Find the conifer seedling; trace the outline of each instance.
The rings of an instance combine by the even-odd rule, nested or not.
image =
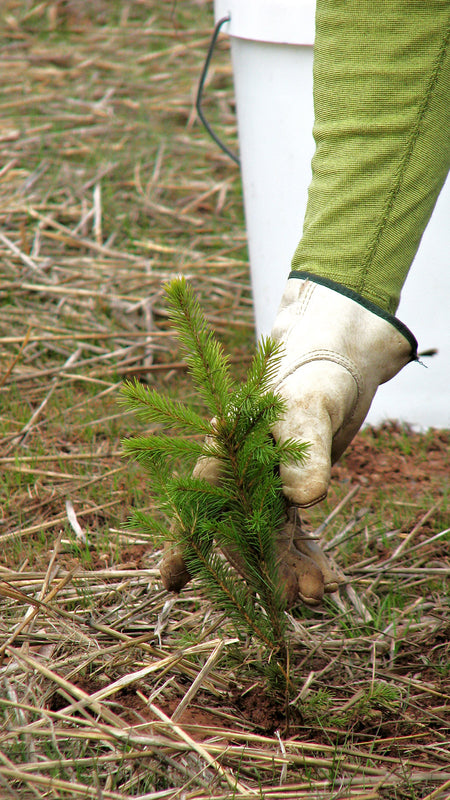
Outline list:
[[[287,656],[285,598],[279,578],[276,551],[276,536],[286,518],[286,509],[279,474],[279,464],[305,459],[305,445],[292,442],[276,443],[271,434],[271,428],[284,412],[283,400],[269,389],[279,361],[279,347],[269,338],[261,340],[244,381],[236,384],[231,375],[228,357],[212,332],[190,287],[183,278],[177,278],[166,287],[171,317],[195,387],[206,408],[205,418],[189,405],[162,395],[137,381],[124,383],[122,400],[143,422],[161,425],[161,433],[130,438],[124,441],[125,452],[142,464],[149,475],[148,488],[162,514],[159,518],[135,509],[129,525],[173,544],[183,555],[189,575],[197,579],[211,602],[231,619],[238,635],[255,636],[266,649],[267,660],[284,683]],[[199,459],[214,466],[214,471],[221,479],[212,481],[191,473]],[[237,574],[231,564],[237,565],[245,580]]]

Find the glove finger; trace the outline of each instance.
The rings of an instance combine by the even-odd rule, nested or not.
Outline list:
[[[178,548],[174,547],[168,543],[166,543],[162,561],[160,565],[160,573],[163,584],[166,590],[178,593],[185,587],[192,577],[188,570],[182,553]]]
[[[356,388],[353,378],[339,365],[326,363],[317,361],[307,364],[284,379],[279,385],[277,390],[286,402],[286,410],[284,416],[274,427],[273,432],[275,439],[282,442],[288,439],[309,444],[308,454],[304,464],[293,464],[282,465],[280,470],[285,496],[294,504],[301,507],[307,507],[320,501],[326,496],[330,479],[333,438],[352,410],[356,395]]]
[[[163,558],[160,565],[160,573],[163,584],[166,590],[178,593],[183,589],[192,577],[186,565],[182,550],[166,542]],[[192,474],[194,478],[201,478],[216,486],[219,485],[221,478],[221,465],[219,460],[212,457],[200,457],[194,467]],[[210,443],[210,437],[205,438],[206,443]]]
[[[318,566],[311,559],[295,550],[293,547],[280,554],[279,575],[284,584],[286,582],[289,589],[289,595],[286,594],[288,607],[293,605],[297,602],[299,597],[306,604],[312,606],[316,606],[320,604],[323,598],[324,590],[324,585],[322,573]],[[292,574],[295,575],[296,590],[294,595],[293,586]]]
[[[200,456],[195,465],[192,473],[193,477],[203,479],[214,486],[219,486],[222,476],[222,466],[220,460],[213,457]]]
[[[303,464],[295,463],[281,464],[279,469],[284,493],[288,501],[297,506],[306,507],[316,504],[326,497],[330,480],[331,468],[331,427],[328,419],[312,419],[297,417],[295,425],[282,421],[276,425],[273,432],[276,439],[282,443],[288,439],[301,443],[308,442],[309,446],[306,459]]]
[[[325,577],[323,573],[323,562],[316,564],[314,558],[310,558],[308,553],[303,553],[292,544],[291,529],[287,531],[285,526],[277,543],[277,552],[280,585],[288,608],[296,604],[299,598],[306,604],[316,607],[322,600],[324,591],[336,591],[331,581],[331,570],[325,569]],[[187,568],[182,552],[177,548],[167,543],[160,567],[160,572],[163,584],[166,590],[178,593],[185,587],[192,577]],[[222,548],[224,555],[240,575],[247,581],[248,577],[245,567],[245,562],[240,554],[231,548]]]
[[[337,591],[339,584],[345,582],[345,577],[338,567],[326,556],[318,543],[308,534],[302,530],[302,524],[300,515],[297,508],[293,507],[288,509],[288,520],[285,525],[284,530],[285,543],[289,543],[289,549],[311,560],[321,572],[324,589],[325,592],[330,593]]]
[[[331,563],[318,544],[304,534],[297,534],[294,538],[294,545],[297,550],[312,560],[320,570],[323,578],[324,590],[327,593],[332,593],[336,591],[341,583],[345,582],[345,578],[339,569]]]
[[[281,589],[288,608],[296,604],[299,598],[306,604],[316,606],[322,601],[325,588],[323,575],[320,566],[311,558],[296,549],[293,543],[293,539],[297,530],[301,535],[300,520],[295,508],[290,508],[287,512],[285,522],[277,533],[276,546],[276,554],[278,566],[278,576]],[[225,556],[243,578],[248,580],[244,561],[240,553],[230,548],[222,548]]]
[[[299,598],[308,605],[317,605],[322,601],[325,588],[321,569],[308,555],[301,552],[295,547],[294,537],[301,534],[301,521],[295,506],[286,509],[286,519],[277,536],[277,547],[280,578],[289,570],[295,574],[297,585],[297,596],[295,600]]]
[[[321,571],[311,559],[292,548],[286,548],[280,547],[278,551],[278,575],[280,586],[287,608],[291,608],[297,603],[299,598],[306,604],[316,606],[322,601],[324,592],[324,585]],[[239,553],[228,547],[221,549],[227,559],[241,576],[248,583],[248,575],[245,567],[245,563]]]

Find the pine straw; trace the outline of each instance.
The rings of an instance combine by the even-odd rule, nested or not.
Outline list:
[[[345,548],[357,541],[360,550],[346,559],[350,584],[318,611],[295,610],[290,620],[294,654],[288,712],[265,694],[257,675],[260,654],[253,643],[237,641],[235,631],[190,587],[175,599],[162,591],[158,575],[159,550],[121,527],[133,502],[146,505],[144,479],[121,458],[120,438],[137,425],[115,403],[122,378],[136,375],[165,390],[188,392],[169,328],[161,284],[179,271],[191,279],[211,322],[231,347],[237,363],[248,357],[253,332],[238,174],[195,123],[194,90],[212,24],[210,4],[192,0],[179,6],[142,0],[114,7],[107,2],[7,2],[2,4],[1,112],[0,233],[2,314],[0,320],[0,463],[3,470],[0,587],[1,730],[0,737],[0,796],[7,798],[230,798],[420,798],[428,800],[450,796],[448,733],[448,558],[441,549],[449,530],[429,527],[442,511],[431,504],[399,540],[397,530],[382,531],[389,556],[377,550],[380,528],[372,512],[365,516],[352,489],[320,528],[331,553],[344,557]],[[208,88],[210,116],[218,115],[223,135],[234,143],[235,130],[228,54],[224,43],[217,54]]]

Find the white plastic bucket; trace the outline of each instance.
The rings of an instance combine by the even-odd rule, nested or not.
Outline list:
[[[308,188],[311,178],[310,162],[314,151],[312,132],[313,109],[312,72],[315,4],[313,0],[215,0],[215,21],[230,15],[230,22],[221,29],[230,34],[239,136],[242,179],[256,329],[258,335],[270,333],[289,270],[293,253],[301,235]]]
[[[257,336],[270,332],[290,268],[291,259],[301,236],[311,174],[310,163],[314,151],[312,77],[315,0],[215,0],[215,20],[231,17],[222,29],[230,35],[236,102],[245,212]],[[450,283],[450,180],[447,179],[403,290],[398,316],[414,333],[421,349],[437,348],[438,354],[425,360],[428,370],[416,365],[409,365],[393,380],[379,389],[367,419],[375,425],[386,419],[397,419],[422,427],[450,427],[450,334],[449,311]]]

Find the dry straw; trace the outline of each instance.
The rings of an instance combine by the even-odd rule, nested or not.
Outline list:
[[[209,320],[242,362],[248,355],[254,338],[238,172],[206,137],[194,119],[193,98],[212,23],[211,3],[195,0],[177,4],[139,0],[125,4],[7,0],[1,4],[0,122],[0,300],[0,541],[3,556],[0,568],[0,796],[13,800],[74,797],[110,800],[196,800],[255,797],[276,800],[389,800],[394,797],[445,800],[450,792],[448,733],[448,556],[443,549],[449,525],[429,526],[446,511],[430,502],[405,530],[382,528],[372,509],[361,517],[353,490],[335,504],[320,529],[333,555],[357,542],[347,565],[351,586],[321,611],[292,614],[290,625],[294,650],[291,730],[282,717],[256,718],[258,702],[269,716],[274,711],[255,687],[259,649],[247,642],[244,665],[236,672],[235,643],[223,620],[190,588],[170,604],[157,576],[160,554],[144,536],[125,534],[121,526],[136,495],[146,498],[142,478],[123,461],[118,442],[132,424],[115,403],[123,376],[136,375],[176,393],[187,391],[183,364],[174,348],[161,286],[177,272],[191,280]],[[236,136],[229,55],[222,41],[209,77],[207,104],[229,141]],[[377,549],[381,538],[390,558]]]

